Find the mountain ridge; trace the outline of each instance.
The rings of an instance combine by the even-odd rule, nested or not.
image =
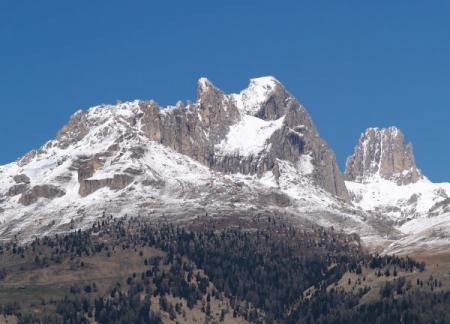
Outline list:
[[[67,231],[73,228],[87,226],[105,213],[117,216],[129,214],[151,217],[156,220],[187,221],[200,215],[211,217],[257,217],[262,214],[285,215],[286,220],[302,226],[319,225],[336,227],[348,232],[360,234],[368,245],[378,248],[415,233],[401,231],[402,227],[412,219],[443,215],[448,211],[444,196],[450,193],[445,186],[423,185],[427,181],[416,167],[412,151],[403,142],[403,134],[393,127],[386,137],[372,128],[369,132],[372,151],[387,143],[394,147],[387,149],[394,162],[382,167],[383,157],[373,152],[365,156],[357,144],[345,181],[340,171],[333,151],[321,137],[307,110],[273,76],[250,79],[249,86],[237,94],[226,94],[206,78],[199,79],[197,87],[198,100],[193,103],[180,102],[164,109],[153,101],[135,101],[93,107],[86,111],[77,111],[54,139],[16,161],[0,168],[0,234],[4,239],[17,235],[25,239],[38,235]],[[367,198],[386,187],[379,184],[389,184],[395,191],[398,186],[413,186],[411,195],[394,201],[381,197],[379,204]],[[370,159],[378,161],[378,169],[388,170],[372,182],[374,171],[370,166]],[[432,205],[422,208],[423,192],[433,194]],[[398,171],[409,167],[413,171],[402,180],[397,176]],[[401,200],[408,200],[407,206],[398,210],[392,208]],[[412,200],[415,190],[422,196]]]

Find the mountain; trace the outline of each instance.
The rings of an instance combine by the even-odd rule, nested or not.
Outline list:
[[[413,150],[411,144],[405,144],[404,136],[400,129],[393,127],[383,129],[377,128],[369,128],[362,134],[353,154],[347,160],[345,173],[346,185],[350,192],[352,203],[366,212],[382,214],[400,231],[408,236],[407,242],[403,241],[400,246],[426,247],[431,246],[447,245],[450,237],[450,183],[434,184],[423,175],[416,165]],[[398,246],[398,242],[393,245]]]
[[[333,152],[319,135],[306,109],[274,77],[264,77],[251,80],[248,88],[237,94],[225,94],[204,77],[198,81],[198,100],[194,103],[179,103],[175,106],[161,108],[153,101],[139,101],[97,106],[74,114],[54,139],[11,164],[0,167],[0,234],[3,239],[17,235],[27,240],[33,236],[65,231],[75,228],[88,226],[103,214],[122,215],[139,215],[162,220],[188,221],[201,216],[250,219],[262,214],[283,214],[292,221],[304,224],[319,223],[326,225],[342,222],[347,228],[369,233],[374,232],[360,217],[347,213],[349,196]],[[336,221],[331,221],[327,213],[332,213]]]
[[[353,155],[349,158],[344,175],[340,173],[334,152],[321,137],[307,110],[273,76],[251,79],[247,88],[236,94],[226,94],[205,77],[198,81],[196,102],[178,102],[175,106],[161,107],[155,102],[138,100],[112,105],[101,105],[76,112],[56,136],[38,149],[30,152],[15,162],[0,167],[0,238],[7,239],[14,237],[26,241],[34,237],[88,227],[104,215],[145,217],[156,222],[206,222],[213,220],[233,225],[252,227],[261,216],[274,216],[294,226],[309,227],[316,225],[331,227],[350,233],[358,233],[368,247],[379,249],[394,247],[398,249],[421,247],[418,237],[428,238],[440,226],[427,227],[431,216],[436,223],[443,224],[438,245],[450,243],[446,233],[449,213],[449,184],[432,184],[416,166],[412,146],[404,144],[404,135],[396,128],[367,130],[361,137]],[[415,244],[407,243],[415,237]]]
[[[417,168],[413,151],[412,144],[405,144],[403,132],[395,126],[383,129],[375,128],[369,128],[362,134],[353,154],[347,160],[345,174],[346,179],[351,181],[364,182],[364,180],[375,176],[401,184],[406,184],[415,183],[423,178],[421,171]]]

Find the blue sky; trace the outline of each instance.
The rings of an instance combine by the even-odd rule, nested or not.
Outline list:
[[[121,100],[153,98],[162,105],[172,104],[179,100],[195,99],[196,79],[205,75],[224,91],[235,92],[246,86],[249,78],[273,74],[308,108],[321,134],[335,150],[341,166],[352,151],[362,130],[371,126],[399,126],[414,145],[418,165],[433,181],[450,181],[450,1],[264,1],[200,1],[138,1],[86,1],[31,1],[0,1],[0,163],[10,162],[54,136],[76,110],[102,103],[112,103]]]

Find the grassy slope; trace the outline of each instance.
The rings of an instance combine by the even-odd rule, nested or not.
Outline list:
[[[358,275],[354,273],[346,273],[339,281],[336,285],[330,285],[328,289],[335,287],[341,288],[349,292],[355,292],[360,288],[367,286],[372,289],[361,299],[361,303],[369,303],[380,298],[380,288],[387,282],[393,282],[396,278],[405,277],[406,281],[411,280],[412,289],[416,289],[429,292],[434,291],[450,291],[450,253],[430,255],[413,255],[415,260],[426,262],[426,269],[422,272],[416,270],[412,272],[402,271],[398,270],[398,274],[395,278],[392,274],[394,268],[390,268],[391,275],[389,277],[376,275],[376,270],[368,268],[363,268],[362,274]],[[433,288],[433,290],[426,284],[432,276],[442,282],[442,287]],[[417,279],[423,281],[424,285],[422,286],[417,285]],[[383,273],[385,269],[380,270]]]
[[[96,283],[97,292],[88,294],[80,292],[85,295],[90,296],[93,301],[96,296],[107,295],[112,287],[119,283],[126,287],[126,279],[134,274],[138,275],[149,268],[144,265],[144,260],[152,257],[163,256],[166,252],[150,247],[124,249],[116,246],[109,256],[106,251],[90,256],[78,257],[72,260],[65,258],[61,264],[50,263],[48,267],[35,266],[34,259],[38,253],[26,252],[24,258],[10,254],[0,256],[1,269],[6,269],[8,274],[4,280],[0,282],[0,305],[15,302],[20,304],[21,308],[31,312],[44,313],[50,310],[54,311],[54,306],[48,301],[62,299],[66,296],[70,296],[70,286],[77,285],[82,288],[88,284]],[[180,320],[185,323],[205,322],[207,318],[205,313],[201,311],[202,306],[199,301],[191,310],[187,306],[186,300],[170,297],[170,302],[181,302],[183,306],[183,313],[174,320],[169,320],[169,314],[159,309],[159,298],[152,297],[152,309],[156,312],[160,312],[165,323],[175,323]],[[216,321],[220,318],[222,306],[230,306],[230,301],[225,297],[223,301],[211,300],[211,319]],[[231,312],[227,312],[223,323],[248,323],[241,316],[233,317]],[[7,323],[17,323],[14,316],[6,317],[0,316],[0,324]],[[45,254],[45,248],[39,250]]]

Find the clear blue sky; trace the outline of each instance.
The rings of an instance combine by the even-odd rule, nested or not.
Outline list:
[[[450,181],[450,1],[355,1],[231,1],[144,1],[44,0],[34,1],[0,1],[0,163],[9,162],[50,139],[77,109],[129,99],[154,99],[162,105],[173,104],[179,99],[195,99],[196,79],[205,75],[224,91],[237,91],[246,86],[250,77],[274,74],[308,108],[322,135],[334,149],[342,166],[347,155],[352,152],[360,134],[366,127],[397,125],[403,129],[409,141],[413,142],[419,167],[434,181]]]

